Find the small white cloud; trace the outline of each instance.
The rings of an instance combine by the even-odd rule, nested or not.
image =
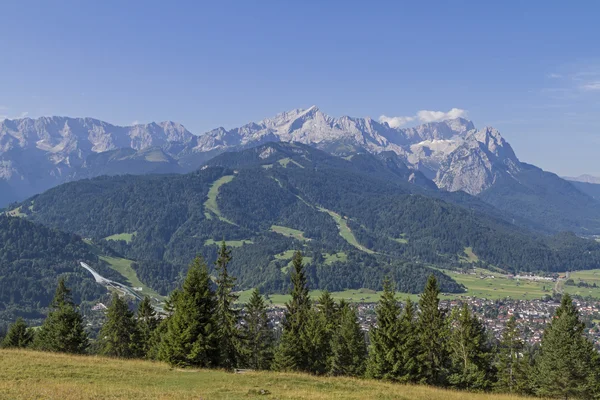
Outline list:
[[[449,112],[421,110],[417,114],[418,119],[422,122],[428,123],[429,122],[436,122],[444,120],[466,117],[467,111],[462,109],[456,108],[452,108]]]
[[[9,107],[2,105],[0,105],[0,111],[5,111],[9,110]]]
[[[29,112],[25,111],[21,113],[19,117],[20,118],[24,118],[28,116],[29,114]]]
[[[600,90],[600,81],[591,81],[593,82],[588,82],[580,86],[581,89],[585,91],[595,91]]]
[[[407,116],[389,117],[382,114],[379,118],[380,123],[387,123],[392,128],[397,128],[406,125],[406,124],[417,120],[422,123],[437,122],[450,119],[463,118],[467,116],[467,110],[457,108],[453,108],[447,112],[439,111],[421,110],[414,116]]]
[[[559,79],[563,77],[563,75],[556,73],[551,73],[547,74],[547,77],[553,79]]]
[[[130,125],[138,125],[141,123],[137,120],[133,120],[135,121],[132,121]]]
[[[379,116],[379,121],[382,123],[388,123],[388,125],[392,128],[397,128],[405,125],[406,124],[415,120],[415,117],[402,116],[396,117],[388,117],[384,115]]]

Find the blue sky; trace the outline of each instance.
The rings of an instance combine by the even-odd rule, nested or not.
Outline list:
[[[231,128],[287,110],[315,105],[332,116],[413,117],[422,110],[447,112],[453,108],[464,110],[477,126],[494,125],[511,143],[520,159],[563,175],[600,174],[600,30],[598,20],[600,1],[563,2],[537,1],[502,2],[472,1],[357,2],[349,1],[139,1],[47,1],[7,0],[0,3],[0,117],[56,115],[89,116],[119,124],[165,120],[179,121],[196,134],[220,126]]]

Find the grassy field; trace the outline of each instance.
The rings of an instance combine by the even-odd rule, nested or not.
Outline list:
[[[319,377],[300,374],[265,372],[252,372],[236,374],[212,370],[185,370],[173,369],[164,364],[138,360],[122,360],[88,356],[72,356],[61,354],[11,350],[0,350],[0,399],[48,399],[73,400],[104,399],[176,399],[233,400],[266,398],[271,399],[314,399],[385,400],[389,399],[406,400],[518,400],[516,396],[481,394],[442,390],[421,386],[411,386],[359,379]],[[259,394],[261,390],[269,392],[265,395]]]
[[[251,240],[247,239],[242,239],[244,240],[226,240],[225,242],[226,246],[231,247],[240,247],[244,245],[245,244],[251,244],[255,243]],[[209,239],[205,241],[204,245],[206,246],[217,245],[221,246],[221,241],[219,240],[216,241],[212,239]]]
[[[157,292],[143,284],[138,278],[136,273],[131,266],[132,262],[131,260],[120,258],[104,256],[100,256],[100,260],[101,259],[109,264],[111,268],[115,270],[128,280],[130,287],[134,288],[142,287],[141,295],[146,295],[153,298],[163,299],[163,296],[159,295]]]
[[[284,158],[277,161],[282,166],[286,168],[287,168],[288,164],[292,163],[293,164],[298,167],[304,169],[304,166],[303,166],[294,160],[293,160],[290,158]]]
[[[509,297],[516,300],[526,300],[539,299],[548,294],[552,295],[552,290],[554,286],[554,282],[539,282],[527,280],[523,280],[511,279],[504,275],[481,269],[475,269],[475,275],[469,274],[461,274],[451,271],[443,271],[448,275],[468,288],[468,292],[462,295],[491,299],[499,299]]]
[[[578,271],[569,273],[569,278],[574,280],[575,284],[580,282],[584,282],[590,285],[596,284],[597,288],[589,287],[591,288],[573,286],[567,285],[562,285],[563,290],[568,293],[572,295],[587,296],[591,296],[600,299],[600,269],[594,269],[596,270]]]
[[[474,253],[472,247],[465,247],[464,252],[465,256],[467,257],[461,256],[461,261],[464,262],[471,263],[475,263],[479,261],[479,257]]]
[[[217,203],[217,199],[220,187],[225,184],[230,182],[234,179],[235,175],[228,175],[220,178],[213,183],[210,188],[207,196],[208,198],[204,204],[205,210],[206,210],[205,215],[207,219],[212,219],[212,214],[216,215],[219,219],[225,222],[235,225],[235,224],[222,216]]]
[[[137,232],[132,232],[134,233],[124,233],[116,234],[103,238],[106,240],[111,240],[118,241],[120,240],[124,241],[129,244]]]
[[[276,233],[302,241],[309,241],[310,239],[304,237],[304,232],[299,230],[294,229],[287,227],[275,225],[271,225],[271,231]]]
[[[328,213],[335,221],[338,226],[340,236],[346,240],[350,244],[360,250],[369,253],[373,255],[374,251],[373,251],[361,245],[357,240],[351,230],[348,226],[346,220],[338,214],[333,211],[320,207],[319,206],[319,211]]]
[[[324,262],[327,266],[336,262],[347,262],[348,258],[347,254],[344,252],[340,252],[332,254],[327,253],[323,253],[325,260]]]

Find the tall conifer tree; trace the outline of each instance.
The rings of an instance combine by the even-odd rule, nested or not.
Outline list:
[[[154,344],[154,333],[158,326],[159,322],[154,309],[151,304],[150,298],[146,296],[144,298],[138,307],[137,314],[137,323],[139,335],[139,348],[141,356],[145,358],[149,358],[151,349]]]
[[[48,316],[35,336],[34,345],[37,349],[48,351],[81,354],[85,352],[89,344],[88,335],[84,328],[83,320],[72,300],[71,292],[66,286],[63,278],[60,278],[54,298],[51,304]]]
[[[527,382],[528,378],[526,375],[526,361],[524,355],[524,344],[517,326],[515,317],[511,316],[507,323],[500,342],[497,357],[497,381],[495,384],[495,389],[501,392],[518,394],[526,392]]]
[[[598,395],[598,370],[599,366],[598,355],[590,341],[583,336],[584,325],[579,319],[579,314],[569,294],[564,294],[560,305],[557,309],[552,321],[546,328],[543,335],[541,345],[541,352],[536,362],[536,369],[535,378],[537,386],[537,394],[546,397],[577,398],[592,398]]]
[[[488,390],[492,383],[492,372],[491,368],[492,354],[491,349],[487,342],[484,326],[476,316],[472,314],[467,304],[465,302],[462,307],[453,309],[450,320],[452,328],[450,332],[448,343],[452,365],[452,369],[448,379],[450,384],[457,388],[472,390]]]
[[[258,370],[266,370],[270,368],[273,359],[274,343],[274,334],[268,320],[266,304],[258,289],[254,289],[245,310],[244,319],[244,324],[242,330],[243,345],[242,349],[242,353],[247,367]]]
[[[120,298],[116,292],[113,294],[111,303],[107,311],[107,318],[99,334],[100,350],[100,354],[108,356],[123,358],[128,358],[137,357],[140,353],[140,345],[138,327],[134,318],[134,314],[129,308],[125,300]]]
[[[6,348],[24,348],[30,346],[32,342],[34,337],[34,333],[32,329],[28,327],[23,318],[19,317],[10,327],[6,335],[1,343],[1,347]]]
[[[274,369],[284,371],[308,371],[309,355],[304,340],[307,320],[311,309],[311,303],[307,283],[307,279],[303,264],[302,254],[298,251],[294,255],[292,262],[292,266],[291,281],[292,285],[291,294],[291,300],[286,303],[286,310],[283,322],[283,330],[279,345],[275,354]]]
[[[400,344],[400,331],[399,318],[401,310],[399,305],[395,297],[395,291],[390,280],[386,278],[383,285],[384,290],[376,309],[376,326],[371,329],[370,334],[370,342],[369,357],[367,365],[367,376],[376,379],[380,379],[399,380],[396,369],[401,363]]]
[[[364,375],[367,355],[367,351],[364,334],[360,326],[356,309],[349,305],[348,303],[342,302],[339,309],[338,325],[334,331],[331,345],[332,349],[332,355],[330,365],[330,374],[336,376],[351,376],[358,377]]]
[[[216,309],[216,320],[218,332],[219,366],[226,369],[231,369],[235,368],[240,360],[239,348],[240,346],[240,333],[238,327],[239,313],[235,306],[238,297],[233,291],[235,284],[235,278],[229,275],[228,269],[228,265],[231,260],[231,251],[228,249],[224,240],[221,245],[217,259],[215,263],[217,275],[216,283],[217,285],[216,298],[217,302]]]
[[[447,336],[447,328],[445,318],[445,313],[439,309],[439,289],[435,275],[430,275],[424,289],[419,301],[419,311],[417,325],[419,340],[419,353],[417,357],[419,369],[419,382],[431,385],[446,385],[448,362],[449,362],[446,344]]]
[[[211,367],[218,366],[219,355],[218,348],[218,334],[215,319],[216,301],[214,292],[211,287],[211,282],[207,266],[203,259],[199,255],[191,265],[189,269],[181,291],[177,291],[171,299],[170,306],[174,311],[165,323],[165,330],[158,351],[158,358],[171,364],[178,366]]]
[[[394,368],[394,375],[398,377],[398,381],[406,383],[413,383],[418,381],[418,368],[417,357],[419,353],[419,338],[417,334],[415,315],[415,307],[413,302],[407,297],[405,306],[401,314],[399,324],[399,344],[400,358],[397,365]]]

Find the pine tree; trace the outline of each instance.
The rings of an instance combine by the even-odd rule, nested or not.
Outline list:
[[[527,383],[526,368],[524,354],[524,344],[516,325],[516,320],[513,315],[507,323],[499,347],[499,351],[497,355],[497,381],[495,384],[495,389],[500,392],[520,394],[526,392]]]
[[[126,301],[120,298],[118,294],[114,291],[111,303],[107,311],[107,319],[102,328],[99,334],[100,350],[100,354],[108,356],[123,358],[132,358],[140,355],[140,344],[138,328],[134,317],[134,313],[130,310]]]
[[[569,295],[565,293],[552,321],[546,328],[542,338],[540,355],[536,361],[536,369],[535,378],[537,386],[537,394],[544,397],[581,398],[591,398],[599,394],[597,390],[598,356],[591,342],[583,336],[584,330],[584,325],[579,319],[579,314]]]
[[[24,348],[30,346],[32,342],[34,337],[34,333],[32,329],[28,327],[23,318],[19,318],[10,327],[6,335],[1,343],[1,347],[6,348]]]
[[[145,358],[149,358],[150,352],[154,344],[154,333],[158,326],[159,322],[154,309],[151,304],[150,297],[145,296],[141,303],[139,304],[137,312],[137,322],[139,337],[139,351],[141,356]]]
[[[492,383],[491,366],[492,353],[489,345],[488,345],[484,326],[475,315],[472,314],[466,302],[461,308],[456,308],[453,310],[450,318],[452,327],[449,337],[448,344],[452,366],[448,380],[450,384],[459,389],[476,390],[488,390]]]
[[[211,283],[207,265],[199,255],[190,266],[182,290],[175,293],[171,300],[172,314],[166,322],[165,330],[158,351],[158,358],[172,365],[183,367],[189,366],[198,367],[208,367],[217,366],[219,357],[217,329],[215,321],[216,300],[214,292],[211,287]]]
[[[72,300],[70,290],[65,286],[64,279],[60,278],[55,295],[50,307],[51,310],[43,324],[35,336],[34,345],[37,349],[48,351],[81,354],[85,352],[89,344],[88,336],[84,328],[83,319],[77,310]]]
[[[242,353],[245,360],[245,365],[252,369],[261,370],[266,370],[270,368],[273,359],[274,343],[274,335],[269,323],[265,302],[258,289],[254,289],[246,307],[244,318],[244,324],[242,329],[243,347]]]
[[[331,375],[338,376],[352,376],[356,377],[363,376],[365,371],[365,364],[367,356],[367,350],[364,335],[361,328],[356,310],[347,303],[341,302],[339,312],[339,323],[333,334],[331,347],[332,354],[329,371]]]
[[[309,355],[303,339],[307,338],[305,334],[307,320],[309,316],[311,308],[311,304],[307,282],[307,278],[305,274],[301,252],[297,251],[294,255],[292,262],[292,266],[291,281],[292,285],[291,294],[291,300],[286,303],[286,310],[283,322],[283,330],[279,345],[276,352],[273,368],[282,371],[308,371]]]
[[[240,359],[239,349],[240,345],[240,333],[238,328],[239,314],[238,310],[234,308],[238,297],[233,291],[235,284],[235,278],[229,275],[228,270],[228,265],[231,260],[231,251],[228,249],[224,240],[221,245],[217,260],[215,263],[217,274],[216,282],[217,286],[216,297],[217,301],[216,314],[218,334],[219,364],[220,367],[230,370],[238,366]]]
[[[376,379],[381,379],[398,380],[397,368],[402,362],[400,351],[400,329],[399,318],[401,310],[399,305],[395,297],[395,291],[390,280],[386,278],[383,285],[384,290],[376,309],[376,322],[377,326],[373,327],[370,332],[370,342],[369,357],[367,365],[367,376]]]
[[[404,309],[400,317],[399,326],[399,338],[400,358],[399,363],[394,368],[394,372],[400,382],[409,383],[413,383],[418,381],[418,368],[417,357],[419,353],[419,340],[415,323],[415,307],[413,302],[407,297]]]
[[[419,353],[417,356],[417,360],[419,368],[419,381],[426,384],[439,386],[446,384],[447,370],[449,360],[446,346],[447,332],[447,328],[445,318],[445,313],[439,309],[439,290],[436,279],[434,275],[430,275],[424,289],[419,301],[419,313],[417,323],[417,332],[419,339]]]

